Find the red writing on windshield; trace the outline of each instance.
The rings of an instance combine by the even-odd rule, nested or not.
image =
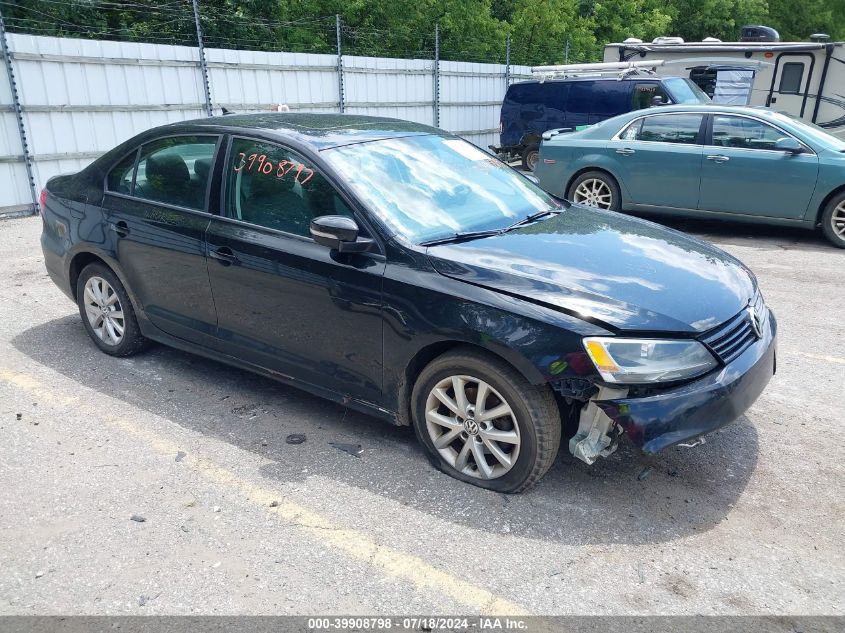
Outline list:
[[[293,171],[295,181],[305,185],[313,176],[315,171],[301,163],[288,160],[282,160],[277,162],[267,159],[266,155],[254,153],[247,156],[245,152],[239,152],[239,160],[233,168],[234,172],[241,172],[245,167],[247,172],[252,172],[265,175],[274,175],[278,178],[284,178]]]

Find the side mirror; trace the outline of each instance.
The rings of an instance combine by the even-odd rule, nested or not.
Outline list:
[[[661,106],[666,104],[666,101],[665,101],[663,96],[659,95],[656,95],[652,98],[651,102],[651,106]]]
[[[357,224],[352,218],[345,216],[336,216],[328,215],[315,218],[310,222],[310,233],[315,242],[341,253],[362,253],[370,250],[374,243],[372,239],[359,237],[359,228]]]
[[[774,147],[777,150],[792,154],[800,154],[805,152],[804,147],[796,139],[789,137],[784,137],[777,140]]]
[[[524,172],[522,175],[534,184],[538,186],[540,185],[539,180],[535,175],[530,173]]]

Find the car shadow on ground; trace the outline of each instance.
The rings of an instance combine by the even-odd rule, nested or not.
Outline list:
[[[711,529],[725,518],[747,485],[758,458],[758,437],[754,426],[746,417],[708,437],[707,444],[693,449],[670,449],[645,461],[626,443],[615,454],[590,466],[572,458],[563,444],[558,459],[545,478],[533,489],[519,495],[503,495],[467,485],[436,471],[425,457],[411,429],[395,427],[291,387],[201,357],[158,345],[131,359],[118,359],[102,354],[88,338],[77,314],[29,328],[11,341],[18,351],[82,385],[260,456],[270,462],[260,470],[264,477],[281,484],[296,484],[315,475],[388,498],[400,504],[450,522],[486,532],[493,531],[569,544],[665,542]],[[361,457],[350,456],[329,442],[363,447]],[[305,433],[308,441],[299,445],[286,444],[285,437],[292,433]]]

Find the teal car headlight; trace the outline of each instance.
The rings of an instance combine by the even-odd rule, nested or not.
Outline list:
[[[584,339],[584,347],[603,380],[610,383],[633,384],[668,382],[693,378],[706,373],[717,366],[717,361],[704,345],[695,340],[643,339],[608,337],[589,337]]]

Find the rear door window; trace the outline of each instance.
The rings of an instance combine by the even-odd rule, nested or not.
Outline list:
[[[183,136],[161,139],[143,146],[138,164],[133,196],[147,200],[201,211],[205,208],[206,194],[218,136]]]
[[[651,116],[644,118],[636,136],[636,140],[670,143],[689,144],[697,144],[703,116],[699,114],[667,114],[663,115]]]

